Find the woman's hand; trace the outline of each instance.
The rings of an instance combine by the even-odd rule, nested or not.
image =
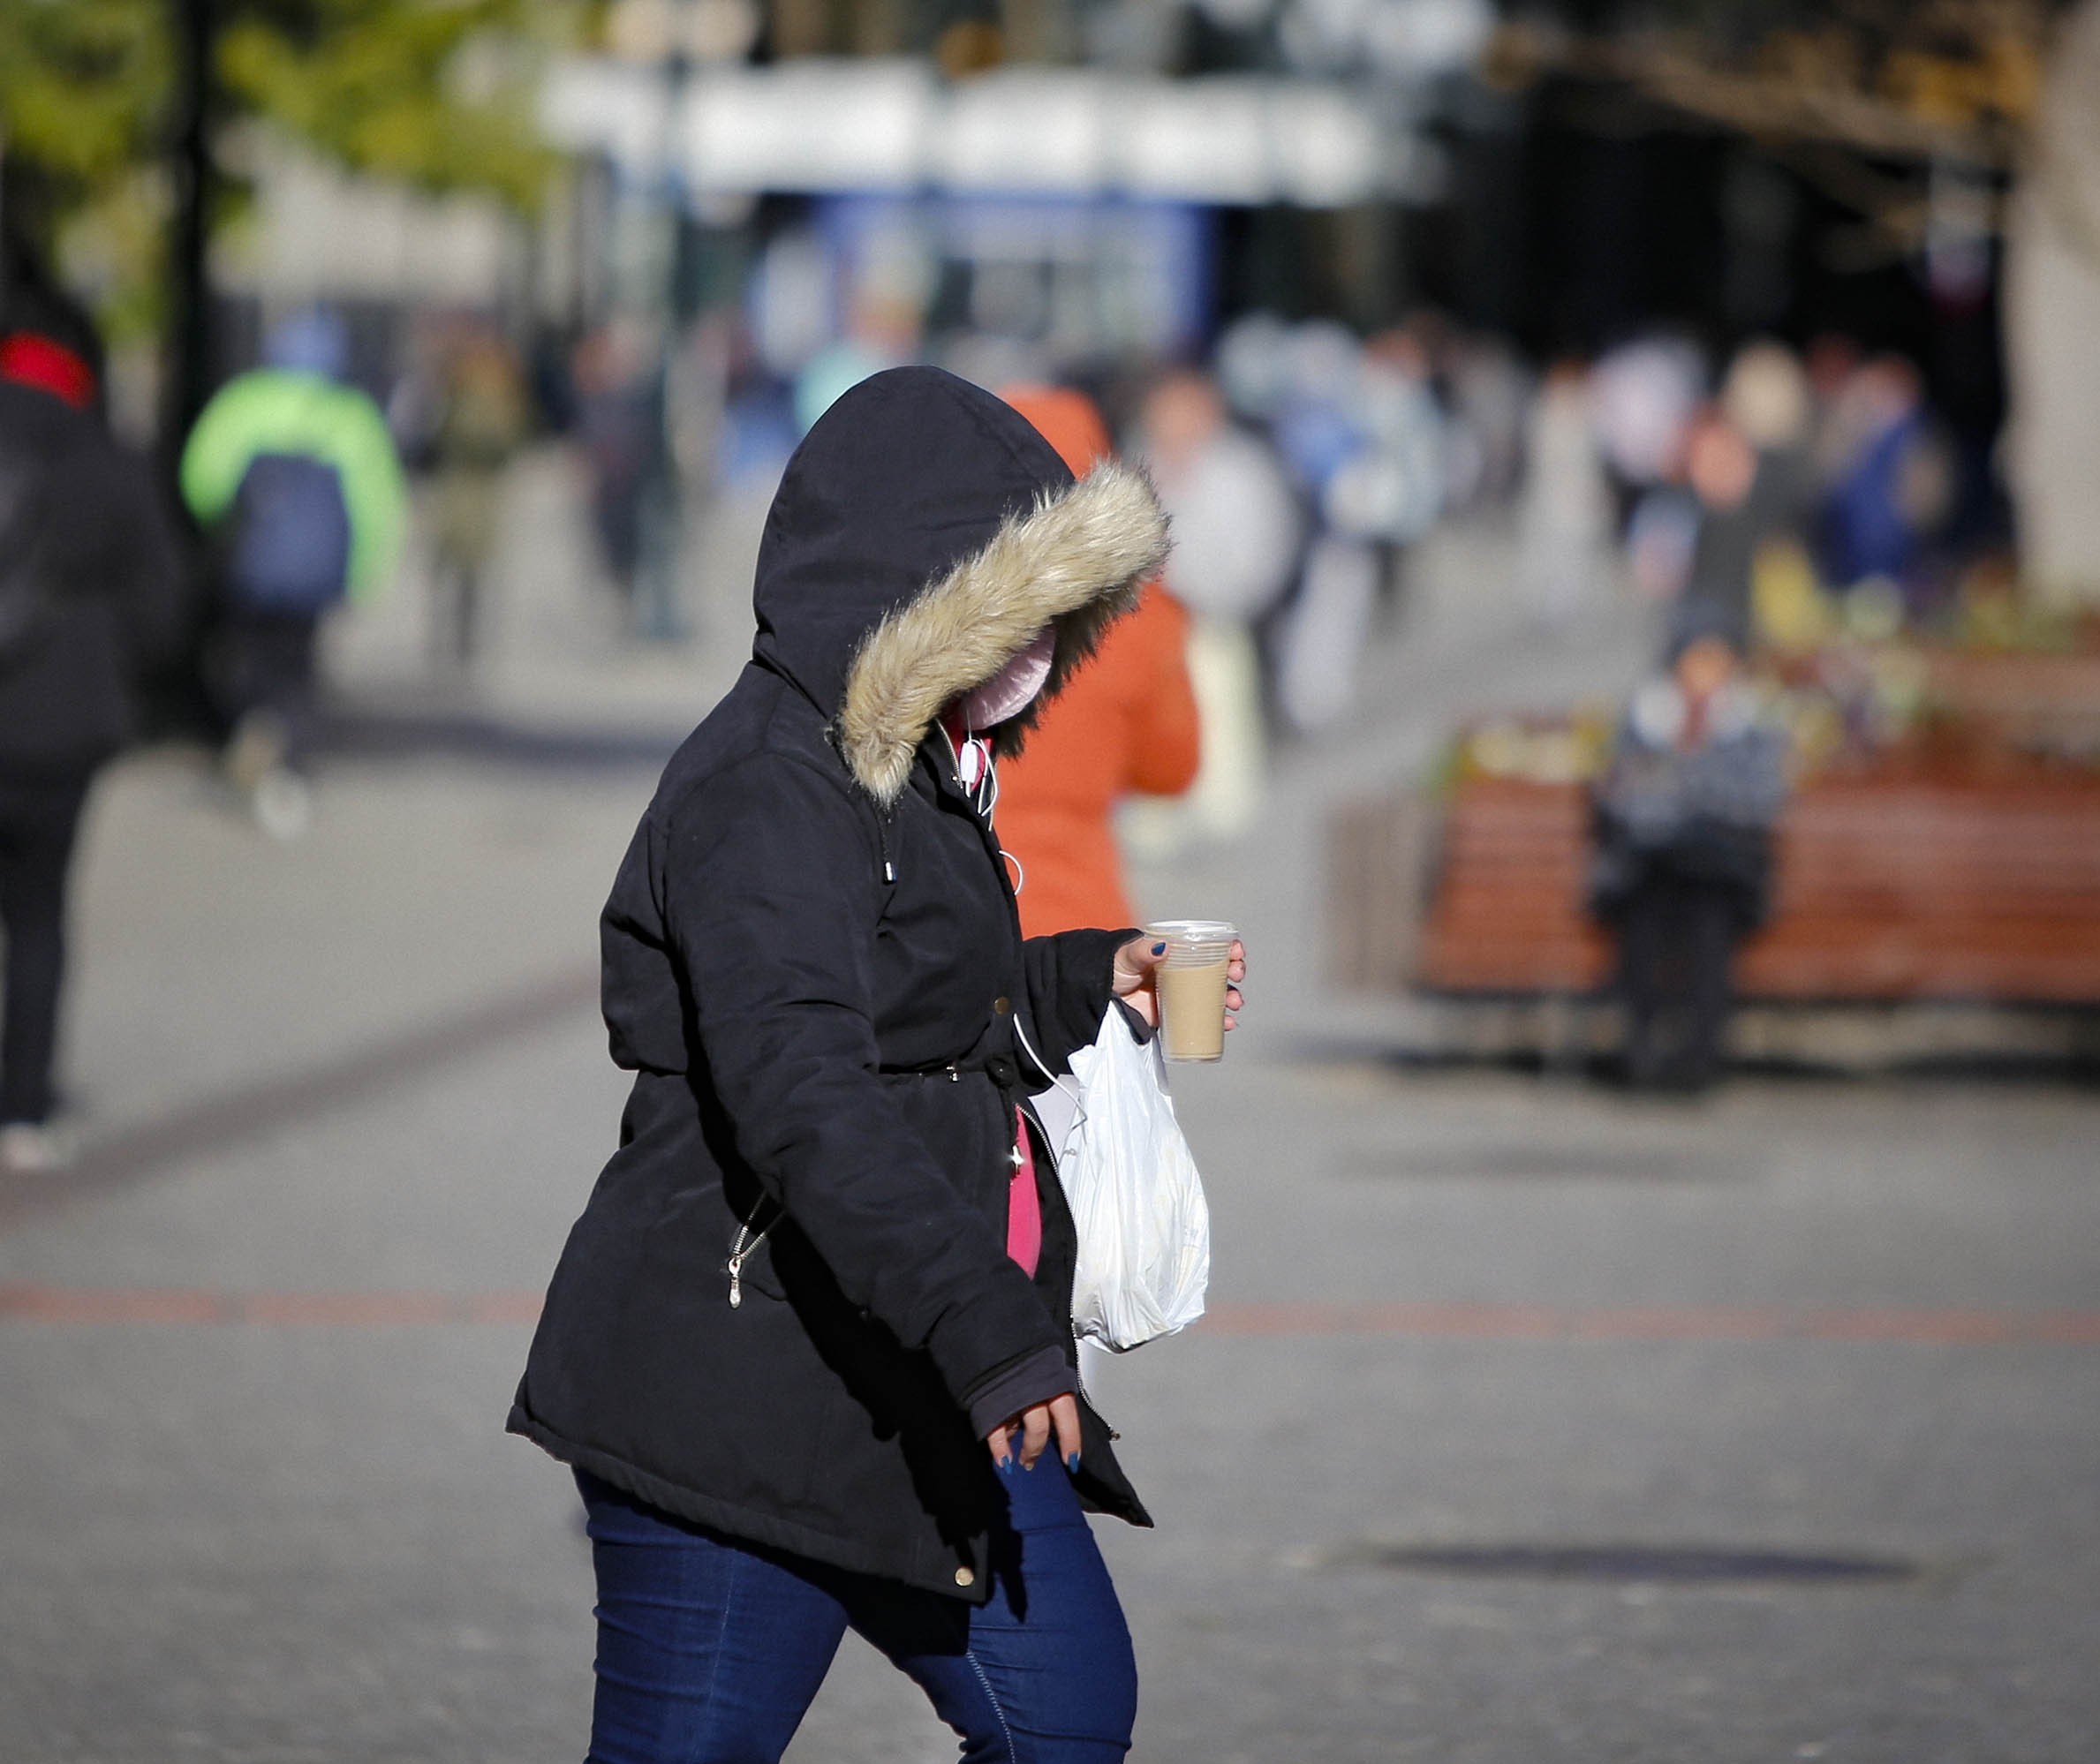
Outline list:
[[[996,1465],[1003,1470],[1017,1454],[1023,1468],[1032,1470],[1054,1435],[1059,1455],[1069,1467],[1076,1467],[1081,1448],[1081,1431],[1076,1400],[1068,1392],[1006,1419],[987,1436],[986,1443]]]
[[[1151,1026],[1160,1025],[1155,972],[1166,956],[1166,942],[1140,936],[1118,950],[1114,969],[1114,991]],[[1245,978],[1246,963],[1243,942],[1235,938],[1231,946],[1227,972],[1226,1029],[1236,1028],[1236,1014],[1244,1006],[1238,984]]]

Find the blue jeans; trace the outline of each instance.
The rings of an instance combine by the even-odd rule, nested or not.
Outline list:
[[[1129,1748],[1137,1681],[1129,1635],[1107,1569],[1064,1468],[1047,1453],[1032,1471],[1005,1471],[1011,1530],[994,1542],[994,1594],[984,1607],[738,1542],[661,1511],[579,1472],[598,1586],[597,1685],[588,1764],[775,1764],[788,1745],[850,1627],[924,1689],[939,1716],[961,1737],[963,1764],[1118,1764]]]

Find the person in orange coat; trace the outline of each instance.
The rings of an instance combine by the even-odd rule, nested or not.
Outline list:
[[[1112,627],[1099,649],[1046,708],[1021,755],[1000,764],[996,817],[1001,843],[1023,866],[1018,903],[1024,935],[1033,938],[1071,929],[1125,926],[1137,922],[1125,892],[1111,818],[1116,802],[1128,792],[1178,795],[1194,781],[1200,760],[1197,711],[1185,660],[1190,615],[1158,581],[1147,584],[1137,609]],[[1113,449],[1097,406],[1084,393],[1062,388],[1013,387],[1000,394],[1054,445],[1075,474],[1082,477]]]

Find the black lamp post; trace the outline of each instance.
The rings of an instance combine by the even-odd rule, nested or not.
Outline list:
[[[208,262],[212,209],[221,185],[212,140],[219,110],[214,67],[218,0],[172,0],[171,31],[178,63],[176,129],[174,139],[175,207],[169,250],[168,275],[170,293],[160,438],[163,456],[172,460],[213,388],[214,359]]]

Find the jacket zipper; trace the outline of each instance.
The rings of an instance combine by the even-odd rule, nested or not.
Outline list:
[[[728,1261],[729,1286],[728,1303],[732,1309],[740,1308],[742,1301],[741,1270],[745,1257],[755,1251],[765,1240],[771,1227],[762,1230],[746,1242],[749,1226],[739,1226],[736,1242]]]
[[[766,1241],[782,1214],[777,1210],[773,1219],[754,1233],[749,1222],[740,1221],[736,1237],[731,1246],[727,1265],[729,1281],[728,1301],[731,1309],[739,1308],[742,1303],[741,1273],[744,1264]]]
[[[729,1261],[729,1303],[733,1309],[741,1306],[740,1274],[744,1260],[762,1244],[772,1228],[770,1225],[745,1242],[749,1226],[741,1226]],[[1101,1421],[1111,1442],[1120,1441],[1121,1434],[1093,1403],[1084,1381],[1082,1342],[1076,1329],[1072,1331],[1074,1379],[1079,1395]],[[896,878],[888,847],[892,810],[879,810],[879,832],[885,883],[895,884]],[[943,723],[940,729],[950,756],[951,774],[959,789],[963,788],[960,773],[960,753]],[[952,1063],[945,1068],[951,1082],[959,1082],[960,1073]],[[1002,882],[1007,881],[1003,860],[998,866]],[[1016,1169],[1021,1164],[1017,1143],[1014,1154]],[[1061,1082],[1043,1067],[1044,1073],[1054,1083]]]
[[[1073,1367],[1078,1395],[1100,1421],[1111,1443],[1120,1441],[1122,1436],[1094,1402],[1086,1386],[1083,1370],[1084,1360],[1084,1343],[1076,1328],[1071,1331],[1074,1346]]]

